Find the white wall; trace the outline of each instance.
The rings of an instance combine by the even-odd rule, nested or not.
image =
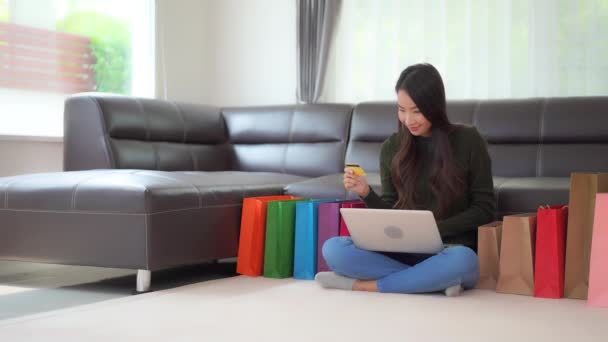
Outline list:
[[[243,105],[291,104],[296,102],[296,6],[294,0],[259,0],[253,1],[225,0],[223,1],[211,1],[210,12],[212,16],[208,23],[211,27],[206,28],[209,34],[210,60],[208,66],[209,83],[207,99],[210,104],[237,106]]]
[[[220,106],[291,104],[296,102],[296,17],[294,0],[206,0],[157,0],[157,15],[159,44],[157,48],[158,63],[157,90],[158,98],[166,97],[173,100],[202,103]]]
[[[63,156],[63,143],[60,141],[49,141],[50,139],[42,141],[24,141],[23,138],[12,138],[2,137],[0,140],[0,177],[29,173],[60,171],[62,170]]]
[[[211,15],[208,10],[209,5],[208,1],[192,0],[156,0],[156,7],[156,65],[156,90],[157,98],[164,98],[177,101],[194,102],[203,102],[202,96],[207,93],[206,83],[201,81],[206,77],[206,68],[208,61],[206,30],[207,17]]]

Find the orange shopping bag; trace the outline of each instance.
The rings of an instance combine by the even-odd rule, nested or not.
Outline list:
[[[245,198],[243,202],[240,236],[237,263],[237,273],[250,276],[261,276],[263,272],[266,223],[267,207],[267,202],[272,201],[293,199],[297,197],[285,195],[286,196],[268,196]]]

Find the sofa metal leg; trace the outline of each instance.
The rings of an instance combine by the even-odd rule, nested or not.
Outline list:
[[[136,291],[139,292],[144,292],[149,291],[151,283],[151,271],[147,270],[138,270],[137,273],[137,280]]]

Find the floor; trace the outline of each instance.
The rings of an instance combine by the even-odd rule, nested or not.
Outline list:
[[[0,261],[0,320],[105,301],[112,299],[133,296],[136,282],[136,271],[130,270],[92,267],[70,266],[17,262],[9,261]],[[153,273],[151,290],[157,291],[213,279],[235,276],[235,264],[229,260],[218,264],[209,264],[186,267]]]
[[[487,290],[468,290],[463,296],[451,298],[440,294],[414,295],[368,293],[322,289],[314,281],[284,280],[238,276],[195,283],[135,296],[128,296],[0,321],[0,341],[230,341],[473,341],[608,341],[608,309],[589,308],[584,301],[564,299],[558,300],[541,299],[523,296],[498,294]]]

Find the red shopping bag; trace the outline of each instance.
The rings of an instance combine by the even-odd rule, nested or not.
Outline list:
[[[568,208],[565,204],[564,205],[548,206],[539,208],[537,214],[537,226],[536,247],[534,279],[535,280],[534,293],[534,297],[551,298],[560,298],[564,297],[565,250],[566,244],[566,230],[568,219]]]
[[[345,202],[340,205],[341,208],[367,208],[366,204],[362,201],[358,200],[359,201],[355,201]],[[346,224],[343,218],[340,216],[339,236],[350,236],[350,233]]]

